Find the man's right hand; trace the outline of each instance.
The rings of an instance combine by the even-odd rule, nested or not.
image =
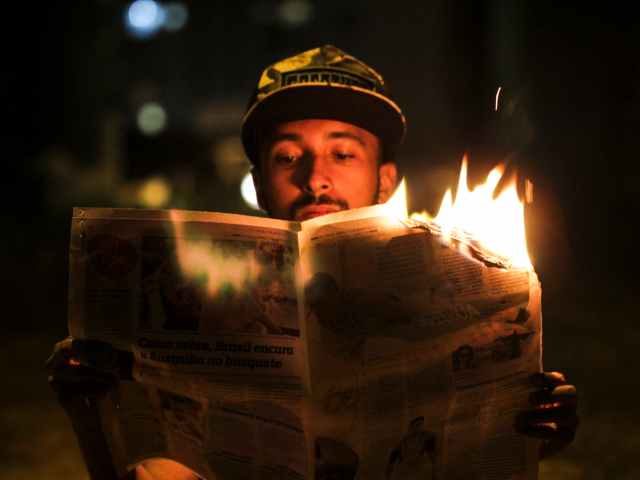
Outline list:
[[[119,352],[109,344],[95,340],[80,340],[69,337],[55,344],[53,352],[46,363],[51,387],[57,392],[61,400],[65,398],[77,396],[99,396],[105,394],[116,387],[121,378],[130,378],[130,368],[131,362],[123,352]]]

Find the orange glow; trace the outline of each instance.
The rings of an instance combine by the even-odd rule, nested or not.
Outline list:
[[[260,272],[260,266],[255,257],[254,252],[249,249],[243,257],[226,254],[214,246],[209,238],[198,239],[189,237],[185,235],[183,222],[178,219],[176,212],[171,211],[171,217],[175,228],[176,248],[176,253],[179,265],[184,275],[191,278],[204,278],[206,282],[206,291],[211,296],[215,296],[223,286],[230,285],[239,290],[246,286],[246,282],[256,281]]]
[[[533,269],[527,250],[524,216],[524,206],[518,197],[515,177],[500,193],[497,197],[493,198],[494,191],[504,172],[504,168],[501,164],[492,169],[484,182],[469,190],[467,179],[467,156],[463,158],[455,199],[450,188],[445,194],[436,217],[432,217],[426,212],[412,214],[410,218],[437,225],[445,241],[450,242],[452,238],[471,238],[488,251],[507,259],[513,268]]]
[[[455,239],[477,243],[485,250],[507,260],[512,268],[533,269],[527,250],[524,216],[524,206],[518,197],[515,177],[497,197],[493,198],[494,191],[504,172],[504,167],[500,165],[492,169],[483,183],[470,190],[467,181],[467,159],[465,155],[462,163],[455,200],[451,188],[446,191],[437,215],[433,217],[425,211],[411,214],[410,218],[432,225],[441,235],[445,242],[450,243]],[[405,219],[409,217],[407,213],[406,186],[403,179],[394,194],[384,206],[387,214],[392,218]]]

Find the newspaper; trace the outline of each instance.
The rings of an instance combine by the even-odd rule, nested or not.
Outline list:
[[[102,340],[135,354],[134,382],[123,382],[99,407],[116,469],[123,473],[142,461],[161,457],[175,460],[205,479],[537,479],[537,442],[514,432],[515,414],[528,408],[531,374],[541,370],[541,331],[540,288],[535,272],[515,269],[460,238],[452,245],[443,243],[436,226],[392,218],[381,205],[327,215],[300,223],[237,215],[199,212],[77,208],[73,212],[70,261],[70,333],[75,337]]]

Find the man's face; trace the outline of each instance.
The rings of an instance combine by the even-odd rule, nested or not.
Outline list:
[[[377,137],[366,130],[351,124],[333,120],[309,119],[278,124],[260,149],[260,169],[254,173],[254,181],[261,206],[273,217],[300,221],[337,211],[385,202],[395,189],[397,175],[395,163],[380,163],[380,143]]]

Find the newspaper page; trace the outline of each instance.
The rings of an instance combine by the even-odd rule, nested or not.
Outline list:
[[[390,220],[375,207],[358,211],[345,212],[331,219],[322,217],[303,223],[300,236],[302,309],[301,323],[306,330],[312,405],[307,409],[308,441],[313,443],[315,478],[397,479],[537,479],[537,442],[514,432],[515,413],[528,409],[529,375],[541,370],[541,340],[540,289],[534,272],[510,270],[473,258],[440,241],[427,227]]]
[[[134,382],[123,382],[101,406],[103,421],[116,466],[122,472],[148,458],[168,458],[178,461],[204,478],[305,478],[308,469],[301,409],[305,371],[295,284],[298,224],[254,217],[196,212],[119,209],[75,209],[72,223],[69,330],[73,337],[98,339],[135,353]]]
[[[75,209],[71,243],[70,333],[75,337],[99,339],[135,353],[135,382],[123,382],[101,405],[103,423],[117,468],[122,472],[142,461],[157,458],[174,459],[205,479],[334,479],[489,478],[532,479],[537,477],[537,443],[513,432],[514,415],[527,407],[529,374],[540,370],[541,338],[540,291],[534,272],[513,270],[444,244],[429,226],[393,220],[378,206],[323,216],[300,224],[235,215],[176,211],[146,211],[107,209]]]

